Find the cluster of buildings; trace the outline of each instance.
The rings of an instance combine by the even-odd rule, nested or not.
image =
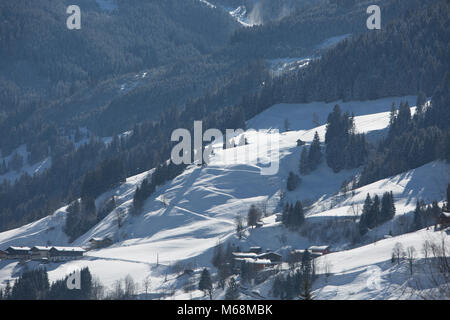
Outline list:
[[[233,258],[235,263],[238,267],[243,264],[247,263],[253,266],[255,270],[259,271],[269,267],[273,267],[282,263],[282,257],[280,254],[273,252],[269,250],[263,253],[261,247],[251,247],[248,252],[233,252]]]
[[[0,250],[0,259],[5,260],[17,260],[24,261],[31,260],[45,262],[61,262],[71,260],[78,259],[82,257],[85,251],[83,248],[77,247],[36,246],[32,247],[21,247],[11,246],[4,250]]]
[[[261,271],[268,268],[272,268],[285,262],[301,262],[305,250],[309,251],[313,259],[331,252],[331,246],[312,246],[307,249],[303,250],[292,250],[286,258],[286,261],[283,261],[283,257],[281,254],[273,252],[268,250],[264,253],[261,247],[251,247],[248,252],[233,252],[233,258],[235,263],[238,267],[245,263],[249,264],[257,271]]]
[[[306,250],[308,250],[312,259],[314,259],[323,255],[325,255],[331,252],[331,247],[326,245],[322,246],[311,246],[307,249],[303,250],[296,249],[291,251],[288,257],[288,262],[292,262],[296,263],[297,262],[301,262],[304,254]]]
[[[82,258],[86,250],[80,247],[61,247],[51,246],[20,247],[11,246],[5,250],[0,250],[0,260],[16,260],[25,261],[29,260],[45,262],[62,262]],[[110,246],[114,242],[108,237],[103,238],[93,238],[88,241],[90,245],[88,249],[98,249]]]
[[[32,247],[20,246],[11,246],[4,250],[0,250],[0,260],[16,260],[25,261],[29,260],[45,262],[62,262],[82,258],[86,250],[80,247],[47,246],[36,246]],[[114,242],[108,237],[103,238],[91,238],[89,241],[90,245],[88,249],[98,249],[110,246]]]

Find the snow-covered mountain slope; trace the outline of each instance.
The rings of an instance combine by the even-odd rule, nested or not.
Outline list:
[[[17,246],[50,245],[57,245],[61,246],[68,245],[69,240],[63,229],[66,219],[66,212],[67,206],[64,206],[51,215],[34,222],[15,229],[0,233],[0,248],[16,245]],[[147,175],[152,173],[152,169],[150,171],[127,179],[125,183],[111,191],[107,192],[96,199],[96,206],[98,207],[107,199],[114,195],[116,200],[117,210],[119,210],[130,205],[130,201],[132,201],[135,189]],[[107,217],[99,225],[107,224]]]
[[[318,278],[313,286],[313,299],[323,299],[327,300],[334,299],[342,300],[357,299],[434,299],[443,297],[435,289],[439,274],[430,275],[430,262],[433,256],[429,249],[425,257],[424,243],[440,245],[444,244],[448,249],[449,241],[448,231],[436,231],[431,228],[429,230],[425,229],[382,240],[357,248],[335,252],[319,257],[315,262]],[[399,243],[405,251],[412,246],[415,250],[414,254],[413,273],[411,276],[408,261],[404,260],[399,264],[391,261],[393,248]],[[271,290],[275,277],[272,277],[264,283],[254,286],[253,291],[258,291],[264,298],[273,298]]]
[[[88,251],[83,259],[63,264],[47,264],[51,281],[62,278],[70,268],[88,266],[93,274],[106,286],[111,286],[117,280],[130,273],[137,282],[150,276],[155,290],[164,284],[164,279],[169,271],[168,267],[178,261],[200,267],[209,266],[214,246],[220,241],[234,241],[234,220],[237,214],[246,215],[250,205],[267,201],[267,211],[272,214],[279,210],[280,190],[285,190],[287,174],[291,171],[297,172],[301,148],[296,146],[298,138],[310,144],[316,131],[324,139],[326,118],[336,103],[316,103],[306,104],[285,104],[275,105],[249,121],[246,127],[258,130],[244,133],[250,144],[222,151],[215,145],[215,152],[207,166],[191,165],[178,177],[162,186],[145,202],[142,215],[134,216],[129,214],[135,189],[151,171],[127,179],[126,183],[98,198],[97,205],[115,194],[118,207],[89,231],[72,244],[85,247],[91,237],[110,236],[115,242],[110,248]],[[435,162],[395,177],[389,178],[356,190],[352,198],[335,197],[343,182],[354,176],[359,170],[345,170],[336,174],[324,163],[313,173],[302,178],[302,183],[296,191],[287,193],[286,198],[291,201],[306,200],[313,205],[308,217],[324,215],[343,215],[343,211],[347,211],[349,204],[362,202],[367,192],[380,194],[392,190],[396,199],[397,212],[401,214],[411,210],[417,198],[440,201],[444,198],[445,182],[449,180],[449,166],[443,163]],[[68,243],[62,230],[65,219],[65,208],[61,208],[53,215],[17,229],[0,233],[0,250],[12,245],[63,245]],[[367,133],[370,138],[375,139],[384,134],[389,122],[389,112],[392,102],[415,101],[415,97],[398,97],[362,102],[339,102],[341,109],[355,113],[356,131]],[[241,243],[242,247],[256,245],[281,251],[286,246],[302,249],[314,243],[296,233],[288,232],[271,216],[264,219],[265,227],[248,232],[246,241]],[[273,162],[280,168],[277,174],[269,176],[260,175],[263,165],[256,160],[262,151],[276,156],[277,151],[259,141],[268,141],[270,137],[279,140],[279,158]],[[21,267],[15,262],[2,261],[0,267],[0,284],[8,277],[16,277]],[[272,129],[283,131],[285,119],[290,121],[290,131],[278,133]],[[125,217],[119,229],[117,221],[118,213]],[[331,202],[335,211],[330,211]]]
[[[316,216],[347,216],[352,215],[351,210],[351,205],[358,205],[361,209],[368,193],[372,196],[377,195],[381,196],[385,191],[392,191],[394,196],[396,206],[401,209],[397,210],[396,215],[402,215],[415,209],[417,199],[423,200],[427,203],[445,198],[444,190],[450,179],[450,167],[445,162],[436,161],[423,166],[398,175],[381,180],[354,190],[346,195],[342,192],[332,197],[321,200],[315,203],[309,214]],[[330,210],[325,210],[330,207],[334,208]]]

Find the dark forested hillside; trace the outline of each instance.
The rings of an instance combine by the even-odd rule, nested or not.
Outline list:
[[[212,80],[211,74],[217,75],[223,66],[206,61],[202,56],[210,53],[226,43],[231,33],[239,26],[226,12],[210,8],[197,0],[131,1],[117,0],[118,9],[111,11],[102,11],[95,1],[81,0],[76,1],[18,0],[1,2],[0,7],[0,99],[0,147],[4,156],[21,144],[27,143],[31,149],[36,136],[46,135],[48,130],[56,131],[51,127],[86,126],[93,113],[98,113],[116,97],[123,80],[124,75],[158,67],[148,79],[147,91],[162,92],[162,98],[153,92],[138,95],[142,106],[146,100],[147,109],[157,109],[155,115],[160,113],[163,104],[175,104],[189,92],[200,94]],[[66,26],[66,9],[69,4],[78,4],[82,10],[81,30],[68,30]],[[179,83],[180,90],[169,90],[163,80],[163,76]],[[118,101],[115,105],[127,104],[130,100]],[[192,73],[198,75],[189,79],[185,73]],[[186,60],[185,65],[195,65],[194,69],[185,67],[182,61]],[[76,95],[81,93],[83,100]],[[173,66],[162,69],[166,65]]]
[[[280,20],[251,28],[238,29],[231,38],[231,45],[226,48],[228,54],[243,56],[255,56],[267,58],[288,57],[300,57],[311,54],[323,41],[329,38],[349,34],[358,35],[367,31],[366,24],[367,15],[366,10],[369,5],[375,4],[381,7],[383,28],[391,21],[397,18],[408,10],[413,10],[434,0],[412,0],[408,1],[396,0],[371,1],[367,0],[361,1],[326,0],[321,1],[306,2],[301,6],[294,7],[292,14]]]
[[[445,71],[449,70],[448,49],[448,40],[450,36],[450,28],[448,16],[449,8],[448,2],[438,0],[435,4],[424,9],[416,10],[400,17],[390,24],[377,31],[370,32],[343,42],[324,55],[320,60],[313,63],[306,69],[295,75],[289,81],[297,90],[289,90],[287,99],[291,101],[300,101],[323,100],[329,101],[340,100],[364,100],[388,96],[414,94],[421,90],[430,96],[443,78]]]
[[[237,26],[229,16],[220,10],[214,10],[194,0],[143,1],[139,0],[130,1],[118,0],[118,9],[111,12],[99,10],[95,1],[78,0],[73,1],[22,0],[16,1],[3,1],[0,6],[1,29],[0,50],[2,68],[8,67],[2,75],[6,79],[23,86],[36,87],[43,84],[33,83],[31,75],[37,80],[47,82],[55,90],[70,89],[71,83],[78,81],[97,81],[110,75],[119,74],[169,63],[175,59],[210,52],[226,41],[229,35]],[[82,30],[72,31],[66,28],[66,9],[69,4],[80,5],[82,12]]]
[[[380,30],[371,31],[364,34],[344,41],[330,50],[321,58],[314,61],[307,67],[287,74],[283,77],[268,82],[260,94],[248,96],[245,100],[246,112],[253,115],[275,103],[286,102],[298,102],[350,100],[366,100],[389,96],[414,95],[421,91],[430,97],[443,80],[445,73],[449,69],[450,65],[448,58],[448,41],[450,34],[448,15],[450,5],[445,1],[434,1],[433,4],[423,9],[411,11],[406,15],[402,16]]]
[[[431,107],[427,107],[418,98],[417,105],[418,110],[412,118],[408,103],[401,104],[397,109],[394,105],[391,115],[391,123],[388,136],[380,144],[359,178],[358,185],[364,185],[423,165],[431,161],[438,159],[445,160],[450,163],[450,75],[448,72],[442,81],[437,87],[433,95],[431,102]]]

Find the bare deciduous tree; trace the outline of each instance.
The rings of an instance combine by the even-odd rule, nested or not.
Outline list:
[[[148,291],[150,287],[151,283],[150,277],[148,275],[143,281],[143,283],[142,283],[145,293],[145,299],[148,299]]]
[[[400,264],[400,261],[403,259],[404,255],[404,249],[402,244],[398,242],[394,245],[394,247],[392,253],[394,258],[397,262],[397,264]]]
[[[406,251],[406,258],[408,262],[409,266],[410,273],[412,276],[413,272],[413,267],[416,255],[416,250],[413,246],[409,246]]]

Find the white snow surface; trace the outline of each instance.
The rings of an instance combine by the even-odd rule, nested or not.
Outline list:
[[[340,104],[342,110],[355,113],[356,131],[366,133],[370,139],[377,139],[385,133],[389,122],[389,112],[392,102],[408,101],[411,105],[416,99],[410,96],[386,98],[373,101],[295,104],[277,104],[248,121],[246,126],[260,131],[244,133],[250,144],[227,150],[214,147],[215,152],[207,166],[191,165],[178,177],[162,186],[145,202],[142,215],[136,216],[129,214],[135,189],[152,170],[127,179],[123,185],[100,196],[96,201],[97,207],[112,195],[116,196],[117,208],[85,234],[70,244],[63,231],[66,207],[59,209],[52,215],[19,228],[0,233],[0,250],[12,245],[70,245],[87,247],[90,238],[109,236],[116,242],[109,248],[88,251],[83,259],[71,262],[46,265],[51,281],[62,278],[75,268],[87,267],[107,287],[129,274],[139,283],[149,276],[153,292],[159,292],[168,285],[177,287],[174,299],[202,298],[201,292],[184,293],[179,287],[181,281],[168,267],[176,262],[191,263],[197,274],[201,267],[209,267],[214,246],[220,241],[231,241],[240,245],[242,249],[256,245],[283,253],[290,248],[304,249],[310,245],[320,245],[324,243],[311,243],[297,233],[286,231],[272,215],[264,219],[263,228],[246,231],[246,240],[238,241],[235,237],[234,219],[238,213],[245,217],[250,205],[267,201],[267,212],[278,213],[280,190],[285,190],[286,180],[289,171],[297,172],[301,148],[296,145],[297,138],[310,144],[317,130],[323,143],[326,118],[336,103]],[[450,179],[450,166],[441,162],[433,162],[424,166],[355,190],[354,196],[341,198],[336,197],[343,181],[352,178],[359,170],[344,170],[336,174],[323,163],[314,173],[304,177],[298,189],[287,194],[287,200],[309,200],[313,205],[308,217],[347,215],[350,203],[362,203],[367,193],[378,194],[393,190],[396,201],[397,214],[401,215],[414,209],[417,198],[429,201],[444,199],[446,185]],[[333,263],[333,276],[329,283],[322,283],[317,290],[318,298],[402,298],[391,290],[380,295],[380,288],[367,292],[367,286],[361,285],[363,278],[376,269],[384,281],[389,281],[390,274],[397,272],[383,263],[390,258],[392,245],[399,240],[417,244],[431,231],[420,231],[412,234],[398,236],[358,248],[326,255]],[[261,164],[257,162],[257,141],[274,135],[279,141],[279,171],[274,176],[260,175]],[[0,261],[0,287],[9,278],[16,278],[24,267],[13,261]],[[284,130],[284,119],[289,119],[291,131],[278,133],[274,129]],[[117,218],[119,212],[125,216],[122,227],[118,229]],[[267,295],[267,288],[261,287],[261,295]],[[220,292],[214,298],[222,298]],[[265,150],[273,155],[274,150]]]

